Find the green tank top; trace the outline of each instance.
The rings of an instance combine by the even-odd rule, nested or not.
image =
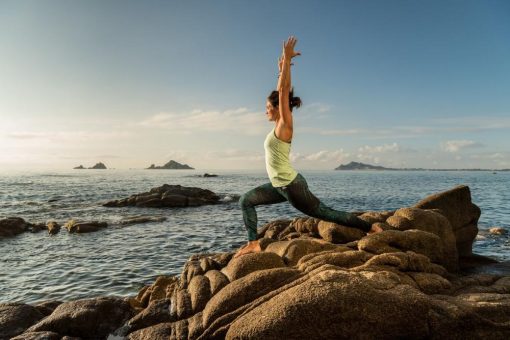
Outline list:
[[[275,134],[275,129],[273,128],[264,141],[266,169],[270,180],[274,187],[281,187],[287,185],[294,180],[298,173],[293,168],[290,163],[289,157],[291,144],[278,139]]]

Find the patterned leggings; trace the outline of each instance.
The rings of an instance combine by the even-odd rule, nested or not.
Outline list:
[[[251,241],[257,239],[257,216],[255,206],[273,204],[279,203],[287,201],[298,210],[309,216],[332,222],[346,226],[360,229],[366,232],[370,230],[371,224],[360,219],[351,213],[335,210],[326,206],[315,196],[310,191],[304,177],[299,172],[297,176],[289,185],[282,187],[273,187],[271,183],[266,183],[251,190],[242,195],[240,199],[239,204],[242,209],[244,223],[248,232],[248,239]]]

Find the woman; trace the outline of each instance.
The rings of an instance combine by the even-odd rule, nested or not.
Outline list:
[[[250,190],[241,197],[239,202],[243,212],[243,219],[248,232],[249,242],[237,252],[236,257],[247,253],[261,251],[260,245],[257,239],[257,215],[255,209],[257,205],[273,204],[288,201],[297,209],[307,215],[346,226],[357,228],[367,232],[371,231],[371,225],[352,214],[332,209],[326,206],[309,191],[305,178],[293,169],[289,160],[289,156],[293,131],[293,122],[292,111],[294,107],[300,107],[301,101],[299,97],[294,97],[291,82],[291,59],[301,54],[294,50],[297,41],[292,35],[283,45],[282,56],[279,60],[279,77],[277,87],[277,91],[273,91],[267,99],[266,108],[266,114],[269,120],[275,122],[275,127],[267,136],[264,143],[265,151],[266,168],[270,182]]]

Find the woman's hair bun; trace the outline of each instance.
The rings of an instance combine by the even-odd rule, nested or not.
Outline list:
[[[291,110],[295,107],[299,108],[302,104],[300,97],[294,97],[293,94],[294,90],[292,89],[289,94],[289,105]]]
[[[292,97],[290,100],[290,105],[291,107],[295,107],[299,108],[300,107],[302,103],[300,98],[298,97]]]

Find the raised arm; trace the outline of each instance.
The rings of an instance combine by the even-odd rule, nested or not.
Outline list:
[[[279,93],[279,109],[281,125],[276,129],[279,130],[285,135],[289,137],[284,140],[291,138],[293,126],[292,125],[292,116],[289,101],[289,94],[292,86],[291,83],[291,59],[301,53],[293,51],[297,41],[292,35],[287,41],[283,43],[283,47],[282,56],[279,61],[279,65],[280,73],[277,86],[277,89]]]

